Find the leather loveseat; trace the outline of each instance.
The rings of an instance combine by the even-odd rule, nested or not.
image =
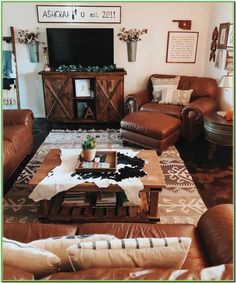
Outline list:
[[[32,129],[33,127],[33,114],[31,110],[24,109],[26,110],[3,110],[3,163],[4,181],[5,184],[9,178],[20,164],[26,156],[28,154],[32,151],[33,141]]]
[[[142,91],[132,94],[127,95],[125,99],[125,106],[129,113],[135,112],[140,110],[142,111],[157,112],[170,115],[171,116],[181,120],[181,136],[189,140],[195,139],[203,130],[203,115],[217,110],[218,106],[217,102],[218,86],[216,80],[211,78],[192,76],[180,76],[180,80],[177,88],[183,90],[193,89],[193,92],[191,96],[190,104],[186,106],[175,105],[167,104],[160,104],[157,102],[152,102],[152,90],[153,90],[152,86],[151,77],[160,78],[173,78],[177,76],[175,75],[154,74],[149,77],[147,90]]]
[[[92,234],[96,233],[101,234],[108,233],[120,238],[145,237],[191,237],[192,241],[191,246],[184,264],[180,270],[157,268],[97,268],[82,270],[75,272],[58,272],[41,279],[48,280],[117,280],[210,280],[233,280],[233,205],[229,204],[225,204],[212,207],[201,217],[196,227],[190,224],[152,224],[130,223],[95,223],[75,225],[49,224],[31,223],[13,224],[4,224],[4,229],[3,233],[6,238],[26,242],[44,238],[78,234]],[[8,280],[34,280],[33,274],[6,265],[2,268],[4,274],[3,279]]]

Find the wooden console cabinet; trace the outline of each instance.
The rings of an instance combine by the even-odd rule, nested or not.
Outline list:
[[[43,71],[38,74],[42,75],[46,118],[51,122],[79,122],[83,123],[90,122],[118,122],[122,119],[124,110],[124,75],[126,75],[126,71],[100,73],[88,72],[49,72]],[[84,97],[75,92],[75,80],[85,79],[89,80],[90,86],[91,96]]]

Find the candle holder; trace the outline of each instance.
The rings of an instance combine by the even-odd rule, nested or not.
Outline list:
[[[43,52],[45,60],[44,71],[50,71],[49,63],[48,62],[48,47],[43,47]]]

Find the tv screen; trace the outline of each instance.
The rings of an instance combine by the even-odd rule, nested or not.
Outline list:
[[[55,69],[62,65],[82,65],[83,67],[92,66],[108,66],[114,64],[113,37],[113,28],[82,28],[78,29],[74,28],[47,28],[47,35],[48,49],[49,63],[50,67]]]

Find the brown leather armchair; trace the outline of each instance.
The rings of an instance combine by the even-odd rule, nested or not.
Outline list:
[[[9,178],[13,173],[26,156],[28,154],[32,151],[33,141],[32,129],[33,127],[33,114],[31,110],[23,109],[25,110],[3,110],[3,161],[4,183],[6,183]]]
[[[152,88],[151,77],[162,78],[172,78],[177,75],[152,74],[149,79],[147,91],[146,90],[126,96],[125,100],[125,104],[126,108],[129,113],[135,112],[140,110],[143,111],[154,111],[173,116],[181,120],[181,136],[189,140],[195,139],[203,130],[203,115],[210,112],[216,111],[218,107],[217,101],[216,97],[218,92],[218,86],[216,80],[210,78],[191,76],[180,76],[180,80],[179,82],[178,89],[186,90],[189,89],[193,89],[190,104],[186,106],[175,105],[165,104],[159,104],[156,102],[152,102]]]

